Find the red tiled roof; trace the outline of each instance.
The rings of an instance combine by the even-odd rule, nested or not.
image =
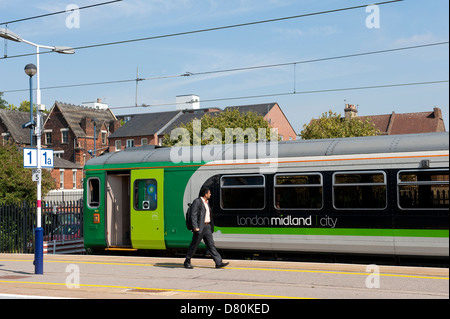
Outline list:
[[[363,116],[359,117],[361,120],[370,119],[381,132],[389,135],[408,134],[439,132],[445,132],[445,127],[442,116],[442,112],[439,108],[435,108],[432,112],[425,112],[411,113],[397,114],[394,112],[391,114],[383,115]]]

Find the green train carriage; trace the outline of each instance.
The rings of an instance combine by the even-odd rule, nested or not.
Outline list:
[[[212,203],[216,227],[215,240],[217,248],[228,250],[339,253],[426,256],[448,256],[449,240],[449,214],[448,133],[427,134],[269,143],[183,148],[174,153],[174,149],[152,147],[134,148],[89,160],[85,168],[84,232],[86,249],[93,251],[111,249],[162,250],[188,247],[192,237],[185,225],[185,214],[189,203],[196,198],[202,186],[206,185],[212,189]],[[180,162],[179,154],[184,154],[184,161]]]

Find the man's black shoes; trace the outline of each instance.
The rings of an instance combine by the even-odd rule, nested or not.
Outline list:
[[[184,264],[184,268],[188,269],[192,269],[194,268],[191,264],[189,260],[185,260]]]
[[[186,259],[183,265],[184,267],[184,268],[188,269],[192,269],[195,268],[191,265],[190,260]],[[225,267],[229,265],[228,261],[227,263],[225,263],[221,262],[220,264],[216,264],[215,268],[217,268],[217,269]]]

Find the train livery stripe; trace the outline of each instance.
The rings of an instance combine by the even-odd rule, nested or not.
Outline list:
[[[185,165],[176,165],[178,164],[166,165],[170,162],[153,163],[152,166],[141,166],[138,164],[133,165],[133,166],[117,164],[108,165],[108,167],[96,168],[90,168],[86,166],[85,171],[103,171],[107,170],[110,171],[119,170],[142,169],[156,169],[179,168],[196,168],[204,166],[210,167],[219,166],[257,165],[280,164],[310,163],[321,162],[357,161],[366,160],[383,160],[402,159],[425,158],[442,158],[450,156],[448,152],[436,152],[444,154],[430,154],[427,152],[422,154],[395,156],[389,156],[384,154],[380,154],[377,156],[364,157],[363,155],[351,156],[326,156],[314,157],[307,159],[299,159],[293,160],[281,159],[270,161],[271,160],[250,162],[250,160],[245,160],[243,163],[238,160],[228,161],[216,161],[209,163],[205,163]]]
[[[408,229],[351,229],[337,228],[333,229],[313,228],[263,228],[221,227],[216,227],[216,231],[219,231],[223,234],[261,234],[284,235],[316,235],[339,236],[359,236],[382,237],[416,237],[439,238],[449,238],[449,230],[430,230]]]

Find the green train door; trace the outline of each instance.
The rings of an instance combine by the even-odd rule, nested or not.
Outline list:
[[[133,248],[140,249],[153,249],[162,250],[166,249],[164,237],[164,169],[149,169],[147,170],[133,170],[131,173],[131,204],[131,240]]]
[[[84,181],[84,210],[83,214],[84,230],[84,243],[86,248],[91,249],[103,249],[106,247],[105,236],[105,196],[104,198],[105,190],[105,172],[87,172]]]

